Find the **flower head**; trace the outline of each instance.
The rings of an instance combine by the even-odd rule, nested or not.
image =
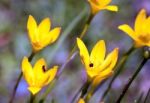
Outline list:
[[[127,33],[135,42],[135,47],[139,47],[146,46],[150,47],[150,27],[149,29],[150,25],[150,16],[148,17],[146,17],[146,11],[143,9],[142,9],[137,16],[135,21],[134,30],[128,25],[126,24],[120,25],[118,28],[123,31]]]
[[[24,57],[22,63],[22,70],[24,77],[28,84],[29,85],[28,89],[31,93],[32,91],[32,94],[35,94],[41,90],[41,88],[51,82],[54,78],[57,72],[57,70],[58,66],[54,66],[54,67],[48,70],[46,70],[46,63],[44,59],[39,59],[35,64],[33,68],[30,63],[31,62],[29,62],[27,57]]]
[[[34,52],[36,52],[42,49],[48,45],[56,41],[59,36],[61,29],[60,27],[57,27],[53,29],[50,31],[51,26],[51,22],[49,18],[45,18],[38,26],[34,18],[32,17],[34,16],[29,15],[28,21],[27,23],[28,35],[30,39],[31,43],[33,47]]]
[[[102,40],[98,41],[95,46],[94,46],[90,55],[89,54],[87,49],[85,45],[81,39],[77,38],[77,43],[80,53],[81,60],[83,64],[85,67],[88,77],[93,80],[94,79],[93,83],[95,84],[95,83],[97,84],[98,83],[112,74],[113,70],[114,67],[117,61],[118,57],[118,48],[116,48],[105,58],[106,51],[105,42]]]
[[[85,103],[83,99],[82,98],[77,102],[80,103]]]
[[[118,7],[114,5],[109,5],[112,0],[88,0],[88,1],[90,4],[92,11],[93,14],[95,14],[101,10],[106,9],[112,11],[118,11]]]

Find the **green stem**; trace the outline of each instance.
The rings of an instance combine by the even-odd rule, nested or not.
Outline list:
[[[142,61],[142,62],[138,68],[133,75],[133,76],[130,77],[129,80],[125,86],[122,92],[116,102],[116,103],[120,103],[123,98],[124,97],[126,93],[133,81],[142,69],[143,65],[144,66],[148,59],[145,59],[145,57]]]
[[[34,103],[34,101],[36,97],[36,95],[31,94],[30,100],[29,103]]]
[[[71,101],[71,103],[75,103],[73,102],[75,101],[77,97],[80,93],[84,87],[85,85],[84,83],[77,92]]]
[[[80,38],[82,39],[85,35],[88,29],[93,18],[93,15],[91,14],[88,19],[79,37]],[[75,51],[77,47],[77,45],[74,45],[74,46],[69,55],[68,58],[69,59]]]
[[[86,81],[88,82],[85,82],[82,86],[77,92],[71,101],[71,103],[75,103],[74,102],[79,94],[81,93],[81,96],[78,97],[83,98],[84,98],[84,97],[88,91],[90,85],[90,81]],[[79,98],[78,99],[79,101]]]
[[[146,102],[150,93],[150,87],[148,91],[148,92],[145,98],[143,103],[147,103]]]
[[[117,68],[113,70],[116,70],[116,72],[114,76],[112,78],[105,92],[103,93],[102,98],[101,100],[104,101],[104,99],[110,90],[113,83],[117,76],[119,75],[123,68],[124,64],[125,64],[128,57],[132,52],[135,48],[134,47],[133,45],[128,51],[128,52],[125,53],[121,59],[116,67]]]
[[[85,96],[88,90],[91,83],[92,82],[87,81],[84,86],[82,90],[81,97],[82,98]]]
[[[142,92],[139,97],[140,98],[138,98],[136,103],[141,103],[142,102],[143,94]]]
[[[22,71],[19,75],[19,76],[13,90],[11,97],[9,101],[9,103],[13,103],[14,98],[16,94],[17,89],[23,74]],[[32,52],[28,59],[30,60],[28,61],[31,61],[34,55],[34,53]]]

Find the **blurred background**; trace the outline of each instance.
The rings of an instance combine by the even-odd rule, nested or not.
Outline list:
[[[7,103],[10,98],[14,86],[21,70],[20,65],[21,61],[24,56],[30,56],[32,49],[30,43],[28,39],[26,26],[28,17],[31,13],[39,23],[44,17],[50,17],[52,22],[52,27],[61,26],[62,28],[61,35],[57,42],[47,47],[35,56],[32,62],[34,64],[35,60],[44,56],[50,68],[54,65],[59,65],[60,67],[65,63],[70,52],[76,43],[76,37],[79,36],[90,13],[90,9],[89,5],[86,0],[0,0],[0,103]],[[141,8],[145,8],[150,16],[150,0],[113,0],[112,4],[116,4],[119,8],[119,12],[112,12],[105,10],[101,11],[94,17],[86,34],[83,39],[89,50],[91,50],[94,45],[97,41],[101,39],[105,40],[107,47],[107,54],[114,49],[112,48],[119,47],[120,49],[119,58],[132,47],[133,41],[130,37],[123,32],[117,29],[118,25],[126,23],[133,27],[135,18],[137,14]],[[62,74],[56,83],[56,85],[46,100],[46,103],[50,103],[53,97],[56,103],[69,103],[74,96],[77,91],[85,81],[86,76],[83,65],[81,63],[78,53],[67,65],[64,70]],[[121,91],[128,79],[134,72],[141,61],[142,55],[142,49],[136,49],[130,56],[121,73],[115,80],[112,87],[105,100],[106,103],[113,103],[118,97]],[[132,84],[124,98],[122,103],[136,103],[136,101],[142,94],[144,99],[150,87],[150,61],[148,61],[136,79]],[[14,103],[25,103],[28,101],[30,93],[27,89],[27,84],[23,78],[22,79],[18,88]],[[90,103],[99,103],[100,100],[103,93],[107,87],[109,82],[111,78],[110,78],[101,85],[90,101]],[[43,93],[46,87],[39,93],[39,97]]]

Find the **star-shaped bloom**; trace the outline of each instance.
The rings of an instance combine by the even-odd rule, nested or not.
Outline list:
[[[107,57],[105,57],[106,53],[106,49],[104,40],[99,40],[93,48],[90,55],[89,54],[89,53],[85,45],[81,39],[77,38],[77,44],[79,49],[81,60],[84,66],[87,73],[88,77],[89,80],[93,80],[94,85],[95,84],[99,83],[104,79],[111,75],[113,73],[113,69],[116,64],[118,57],[118,48],[116,48],[110,53],[109,53]]]
[[[29,15],[28,21],[27,24],[28,35],[30,39],[34,52],[36,52],[42,49],[48,45],[56,41],[60,34],[61,28],[59,27],[53,28],[55,29],[50,30],[51,28],[51,20],[48,18],[46,18],[43,20],[42,21],[38,26],[37,23],[34,18],[33,16]]]
[[[88,1],[90,4],[92,10],[92,14],[95,14],[102,10],[106,9],[112,11],[118,11],[118,7],[115,5],[109,5],[112,0],[88,0]]]
[[[43,87],[51,82],[54,78],[57,72],[57,70],[58,66],[54,66],[54,67],[48,70],[46,70],[47,66],[46,68],[46,63],[44,59],[43,58],[38,60],[35,64],[33,68],[32,66],[28,60],[27,56],[26,58],[25,56],[22,61],[22,69],[23,75],[28,84],[29,85],[28,90],[34,94],[38,93],[42,88]]]
[[[144,9],[142,9],[137,16],[135,22],[134,26],[134,30],[128,25],[126,24],[120,25],[118,28],[126,33],[133,39],[135,43],[135,47],[139,47],[146,46],[150,47],[150,27],[149,29],[150,25],[150,16],[148,17],[146,17],[146,10]]]

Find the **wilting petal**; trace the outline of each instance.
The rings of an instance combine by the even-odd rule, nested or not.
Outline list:
[[[137,36],[131,27],[125,24],[124,25],[120,25],[118,28],[128,34],[132,39],[137,40]]]
[[[99,40],[101,41],[98,41],[96,45],[93,47],[90,57],[90,61],[93,62],[94,66],[100,65],[103,61],[105,57],[106,50],[105,43],[103,40]]]
[[[135,22],[135,28],[134,26],[135,32],[140,33],[142,33],[142,30],[141,25],[142,27],[146,18],[146,13],[145,9],[142,9],[137,16]]]
[[[118,7],[114,5],[109,5],[111,6],[106,6],[105,9],[112,11],[118,12],[116,11],[118,11]]]
[[[90,60],[89,61],[90,57],[89,59],[89,54],[87,49],[85,45],[81,39],[77,38],[77,44],[79,49],[80,55],[82,62],[86,67],[86,70],[89,66]]]
[[[46,18],[43,20],[42,21],[39,25],[38,27],[39,33],[39,37],[42,38],[46,35],[47,35],[50,29],[51,23],[49,18]]]
[[[28,90],[34,95],[40,91],[42,89],[38,87],[28,87]]]
[[[31,64],[29,62],[27,57],[24,57],[22,63],[22,71],[25,79],[29,85],[30,86],[34,85],[35,83],[34,78],[34,74]]]

